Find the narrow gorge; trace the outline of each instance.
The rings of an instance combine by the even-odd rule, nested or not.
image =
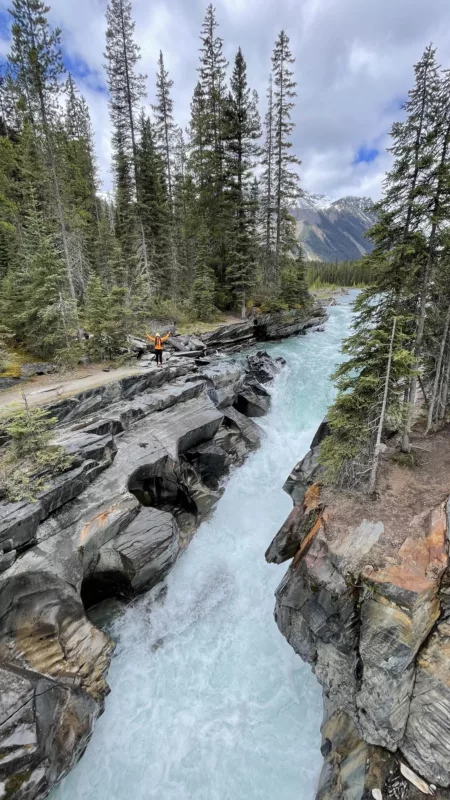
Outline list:
[[[0,618],[1,626],[1,785],[4,798],[43,798],[88,748],[78,767],[57,792],[71,792],[71,781],[86,777],[90,787],[100,773],[96,745],[102,731],[102,720],[87,748],[96,719],[106,706],[106,732],[112,732],[117,724],[127,740],[119,742],[119,753],[130,753],[126,763],[138,765],[136,796],[160,775],[161,756],[134,758],[144,743],[155,747],[164,741],[164,723],[177,718],[178,741],[167,745],[165,782],[176,772],[169,758],[192,739],[189,724],[195,704],[187,712],[181,698],[189,699],[189,681],[200,680],[195,695],[210,682],[224,698],[224,719],[206,721],[215,703],[199,702],[207,718],[194,726],[209,741],[223,737],[227,729],[236,748],[235,726],[250,747],[255,723],[268,754],[272,750],[271,719],[279,720],[280,734],[288,735],[301,667],[280,638],[271,619],[269,598],[275,586],[270,568],[264,567],[263,552],[274,527],[285,516],[289,500],[280,489],[280,477],[302,440],[301,430],[315,425],[327,406],[328,379],[350,316],[348,308],[333,309],[327,332],[314,332],[270,347],[271,358],[254,350],[250,357],[214,355],[214,344],[206,337],[212,356],[175,352],[163,370],[142,367],[137,374],[59,402],[50,409],[60,418],[56,439],[73,458],[72,467],[37,496],[34,502],[1,504]],[[84,610],[109,597],[128,598],[159,583],[154,593],[131,605],[112,629],[113,639],[87,621]],[[274,338],[320,328],[324,318],[320,309],[308,319],[291,314],[259,321],[258,336]],[[97,795],[123,792],[116,782],[127,774],[112,743],[108,743],[107,774]],[[255,342],[253,322],[220,331],[220,348],[232,350]],[[205,620],[206,634],[220,636],[204,642],[203,674],[183,646],[183,629],[200,645],[202,637],[195,620]],[[276,665],[272,646],[288,655],[288,666],[266,686],[268,670],[257,653],[262,646]],[[224,620],[223,641],[227,625],[238,649],[223,647],[213,610],[227,609],[228,602],[237,607]],[[311,739],[315,736],[318,757],[318,710],[305,699],[301,706],[309,710]],[[302,769],[313,792],[318,767],[306,752]],[[162,703],[158,701],[157,664],[163,677],[172,679]],[[236,699],[225,714],[228,680],[236,680]],[[245,699],[253,680],[254,665],[260,661],[253,702]],[[243,621],[264,634],[253,639],[237,625]],[[215,513],[187,547],[200,521],[208,517],[219,500]],[[226,564],[230,531],[236,538],[230,565]],[[219,650],[228,655],[223,670],[213,664]],[[149,716],[140,717],[143,701],[137,689],[146,692]],[[142,765],[148,761],[152,777],[141,785]],[[150,660],[132,680],[129,670],[139,666],[145,654]],[[168,701],[180,681],[179,708]],[[198,769],[214,778],[215,771],[201,760]],[[307,405],[314,379],[316,402],[310,410]],[[114,702],[125,702],[127,710],[114,715]],[[163,594],[160,582],[176,562]],[[164,663],[174,648],[173,673]],[[246,583],[250,567],[256,569],[253,586]],[[232,473],[224,494],[223,477],[231,467]],[[264,631],[270,619],[272,635],[267,641]],[[89,758],[96,759],[94,774],[89,771]],[[278,704],[271,699],[273,689],[280,693]],[[249,452],[262,447],[241,467]],[[118,648],[107,676],[115,642]],[[282,369],[284,351],[290,363]],[[260,613],[264,597],[267,615]],[[162,720],[149,719],[160,711]],[[303,372],[301,393],[296,390]]]

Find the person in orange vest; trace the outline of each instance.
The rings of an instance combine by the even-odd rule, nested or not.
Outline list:
[[[157,365],[162,367],[162,362],[163,344],[171,335],[171,330],[163,337],[157,332],[154,338],[147,333],[146,335],[148,339],[154,343],[154,347]]]

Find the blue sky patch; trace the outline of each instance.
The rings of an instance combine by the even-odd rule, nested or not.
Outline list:
[[[374,161],[380,153],[379,149],[362,146],[360,147],[354,160],[352,165],[356,165],[360,163],[370,163]]]
[[[88,85],[92,89],[97,92],[103,93],[107,93],[107,88],[104,82],[104,75],[99,75],[96,70],[92,70],[85,60],[77,56],[73,56],[69,54],[62,47],[62,54],[64,65],[67,71],[71,73],[75,80],[75,82],[82,81]]]

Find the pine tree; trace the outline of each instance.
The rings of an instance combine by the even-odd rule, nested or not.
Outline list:
[[[298,174],[293,168],[301,163],[298,158],[291,153],[292,144],[291,137],[294,128],[294,124],[291,119],[291,113],[294,106],[293,99],[296,95],[295,89],[296,83],[293,79],[293,72],[288,66],[295,62],[289,47],[289,38],[283,30],[279,34],[273,53],[272,62],[274,89],[273,118],[274,142],[274,171],[275,183],[274,188],[276,233],[275,250],[275,277],[278,278],[279,272],[292,247],[292,242],[295,237],[294,221],[288,211],[298,196]]]
[[[227,277],[239,301],[243,318],[245,317],[246,299],[255,279],[255,252],[252,199],[251,194],[251,184],[253,171],[259,150],[258,143],[261,134],[256,92],[252,93],[247,84],[246,64],[240,47],[235,58],[234,70],[231,79],[231,90],[225,108],[224,119],[226,135],[226,144],[227,202],[231,219],[231,241],[229,248],[232,254],[231,261],[227,271]]]
[[[321,444],[320,459],[326,470],[326,479],[332,484],[345,488],[356,488],[368,486],[373,464],[379,421],[384,408],[393,428],[401,424],[404,412],[403,399],[405,382],[410,378],[414,364],[413,355],[407,350],[408,335],[402,332],[409,321],[395,315],[395,298],[376,309],[371,302],[370,293],[362,292],[355,303],[356,319],[353,334],[344,342],[343,351],[349,358],[337,368],[334,377],[339,393],[327,416],[331,433]],[[386,396],[386,375],[388,367],[394,318],[397,319],[392,346],[389,380]]]
[[[130,0],[110,0],[106,14],[107,24],[105,57],[107,61],[106,68],[110,100],[110,112],[113,129],[113,142],[115,182],[117,195],[117,204],[121,210],[118,218],[121,222],[122,251],[126,264],[125,274],[129,289],[138,278],[136,272],[138,260],[130,242],[139,241],[140,253],[144,262],[144,271],[149,273],[148,249],[143,222],[135,213],[136,209],[134,202],[138,184],[136,119],[141,99],[145,94],[145,76],[136,72],[140,59],[140,49],[134,41],[134,32],[135,24],[132,19],[132,9]],[[125,219],[128,227],[126,243],[124,224]]]
[[[173,209],[173,218],[177,252],[180,271],[179,276],[179,291],[182,297],[189,296],[194,278],[194,265],[195,233],[197,226],[197,217],[196,213],[197,203],[196,191],[192,175],[188,168],[188,158],[182,130],[178,129],[175,136],[174,150]]]
[[[167,188],[171,211],[173,204],[173,154],[174,142],[177,131],[173,115],[173,100],[170,93],[173,83],[164,65],[163,53],[160,51],[158,66],[156,89],[157,104],[153,105],[153,110],[155,118],[155,123],[154,127],[156,144],[164,164],[164,176]]]
[[[199,80],[195,87],[191,104],[191,117],[188,131],[190,139],[189,150],[189,167],[198,188],[202,190],[207,180],[206,163],[207,130],[206,107],[206,100],[202,85]]]
[[[67,96],[65,112],[58,136],[58,171],[61,179],[62,191],[66,216],[74,279],[76,283],[84,289],[87,278],[95,263],[95,244],[98,234],[97,180],[92,129],[88,107],[83,97],[79,96],[77,87],[69,74],[66,90]]]
[[[66,294],[65,269],[54,234],[47,231],[43,217],[38,209],[32,190],[30,190],[29,205],[24,221],[15,269],[9,273],[4,283],[5,295],[5,308],[11,327],[19,339],[28,350],[44,358],[53,358],[66,349],[70,348],[76,331],[76,311],[70,297]]]
[[[137,255],[135,249],[135,238],[136,234],[135,219],[135,206],[133,196],[133,184],[132,167],[126,152],[126,147],[121,138],[121,132],[118,128],[115,135],[116,143],[113,160],[116,181],[115,202],[115,234],[118,240],[121,252],[120,267],[115,273],[115,281],[122,287],[128,287],[134,283],[137,271]]]
[[[142,112],[139,124],[139,141],[137,153],[138,207],[148,249],[146,270],[144,260],[142,275],[147,285],[148,293],[152,294],[156,287],[163,296],[169,296],[171,292],[171,283],[173,276],[171,269],[171,224],[170,205],[164,178],[164,164],[155,142],[154,130],[149,118]]]
[[[298,308],[306,305],[309,297],[306,284],[305,267],[303,255],[300,245],[296,257],[289,259],[281,274],[281,297],[283,302],[287,304],[289,308]]]
[[[274,147],[275,138],[274,133],[274,114],[273,81],[272,75],[270,75],[267,93],[267,102],[268,106],[264,124],[265,130],[265,139],[262,154],[262,167],[260,207],[261,225],[264,235],[263,260],[265,280],[270,284],[275,284],[275,244],[276,240],[275,231],[275,197],[274,193],[275,183],[275,175],[274,170],[275,166]]]
[[[75,308],[76,292],[72,272],[70,249],[57,164],[54,135],[54,120],[58,120],[58,101],[61,91],[61,81],[64,71],[60,47],[60,31],[51,29],[47,17],[48,9],[41,0],[12,0],[12,44],[8,58],[15,87],[21,102],[26,107],[36,133],[42,139],[53,190],[53,203],[61,237],[65,264],[67,285]]]
[[[402,450],[409,451],[409,441],[416,397],[417,382],[423,343],[430,285],[436,267],[439,232],[443,225],[447,225],[450,216],[450,75],[448,72],[440,82],[439,92],[430,96],[428,110],[431,114],[430,125],[434,122],[433,137],[435,149],[435,157],[433,162],[430,155],[431,176],[423,188],[425,197],[429,198],[429,212],[425,216],[424,234],[427,239],[427,252],[420,273],[419,289],[417,293],[417,324],[414,343],[415,370],[410,383],[409,394],[409,409],[403,435]]]
[[[226,76],[227,62],[223,53],[223,41],[216,33],[218,25],[215,15],[215,10],[210,3],[207,10],[200,37],[202,42],[199,72],[201,89],[196,95],[196,116],[191,118],[191,133],[194,140],[200,139],[202,148],[201,158],[194,158],[194,163],[202,169],[196,178],[201,188],[199,199],[199,211],[209,232],[211,244],[211,256],[217,280],[224,284],[226,275],[227,257],[226,243],[228,226],[224,206],[224,187],[225,183],[224,160],[225,137],[224,120],[224,108],[226,97]]]

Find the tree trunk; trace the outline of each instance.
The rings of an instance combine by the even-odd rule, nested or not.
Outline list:
[[[245,292],[246,291],[242,292],[241,301],[241,319],[244,320],[246,319],[246,299]]]
[[[384,391],[382,407],[379,422],[374,455],[369,484],[369,494],[373,494],[375,489],[381,449],[381,439],[386,412],[389,389],[390,374],[391,369],[394,343],[397,317],[394,317],[390,342],[388,361],[386,374]]]
[[[152,292],[151,276],[148,255],[147,243],[143,223],[141,218],[140,223],[141,232],[142,252],[145,273],[147,277],[147,281],[149,296],[151,296]]]
[[[437,399],[443,361],[450,323],[450,304],[445,319],[444,330],[441,342],[438,359],[436,367],[436,371],[432,394],[430,399],[427,422],[426,435],[430,430],[433,423],[433,416],[436,400]]]
[[[449,386],[450,378],[450,350],[449,350],[445,372],[443,378],[441,391],[440,398],[440,405],[438,413],[438,422],[444,422],[447,404]]]

